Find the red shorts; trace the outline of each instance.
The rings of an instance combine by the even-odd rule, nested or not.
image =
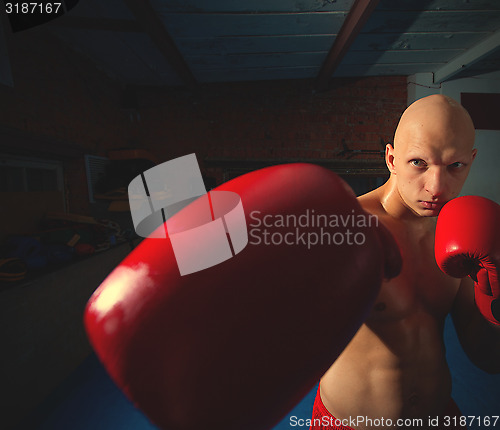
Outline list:
[[[313,407],[312,418],[310,430],[333,430],[337,429],[342,430],[353,430],[353,428],[344,425],[331,414],[324,405],[320,397],[319,386],[318,389]],[[439,430],[447,429],[448,430],[466,430],[466,426],[460,426],[460,419],[461,413],[458,407],[450,397],[450,401],[444,414],[441,418],[431,417],[439,426],[434,426],[428,425],[428,417],[423,418],[423,425],[418,427],[422,430],[429,428]],[[410,428],[417,430],[419,428],[414,426]]]

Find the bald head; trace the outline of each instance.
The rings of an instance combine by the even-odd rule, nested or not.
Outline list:
[[[401,118],[395,133],[394,145],[386,145],[386,162],[390,172],[389,188],[397,190],[395,199],[396,205],[401,203],[413,213],[422,216],[437,216],[443,204],[457,196],[465,181],[477,151],[473,149],[475,131],[471,118],[465,109],[453,99],[440,95],[433,95],[419,100],[408,107]]]
[[[466,144],[472,149],[475,134],[473,122],[465,109],[457,102],[453,99],[449,97],[441,95],[433,95],[418,100],[409,106],[402,115],[395,133],[394,143],[396,150],[406,150],[409,143],[416,142],[420,142],[424,143],[429,139],[435,139],[444,144]]]

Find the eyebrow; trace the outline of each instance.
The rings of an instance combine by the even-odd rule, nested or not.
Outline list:
[[[433,158],[427,154],[425,154],[421,152],[412,151],[408,151],[406,155],[408,157],[406,158],[413,159],[417,158],[420,159],[426,159]]]

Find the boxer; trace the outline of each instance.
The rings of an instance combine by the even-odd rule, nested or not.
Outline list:
[[[233,207],[215,208],[216,192],[230,192],[240,197],[249,227],[257,225],[272,243],[250,243],[225,262],[182,276],[173,253],[171,235],[189,234],[191,245],[210,250],[211,239],[188,231],[207,209],[199,199],[172,217],[161,229],[169,234],[165,239],[146,238],[108,277],[90,299],[85,312],[85,326],[91,343],[109,374],[129,398],[160,428],[179,430],[206,428],[252,430],[270,429],[323,376],[317,404],[341,419],[353,414],[390,419],[443,413],[450,399],[450,380],[444,357],[442,331],[445,315],[457,304],[454,314],[458,320],[473,321],[481,335],[474,333],[467,335],[484,369],[491,370],[490,357],[476,344],[491,345],[493,329],[474,307],[472,289],[438,270],[433,254],[435,217],[445,202],[458,195],[474,157],[472,123],[464,111],[450,100],[439,97],[426,99],[405,112],[398,128],[394,146],[386,149],[391,178],[385,186],[359,199],[336,174],[317,166],[302,164],[276,166],[244,175],[217,188],[210,199],[212,222],[222,221],[230,238]],[[289,219],[309,219],[305,226],[287,225]],[[317,228],[322,216],[330,220],[320,235]],[[493,295],[494,287],[483,284],[480,291]],[[485,298],[483,309],[487,312],[495,301]],[[364,221],[372,214],[381,223],[374,225]],[[334,243],[318,243],[318,238],[333,238]],[[463,255],[475,252],[463,248]]]
[[[453,204],[463,185],[475,156],[473,123],[465,109],[455,101],[442,95],[434,95],[416,101],[403,113],[396,130],[393,144],[387,144],[385,158],[391,176],[385,184],[358,199],[365,210],[377,216],[399,242],[404,266],[398,277],[384,282],[367,319],[339,357],[322,377],[313,412],[313,429],[346,428],[369,429],[386,427],[379,424],[359,423],[354,427],[323,426],[319,417],[334,417],[348,424],[351,417],[383,418],[395,425],[398,419],[459,414],[451,399],[451,379],[445,356],[443,329],[445,318],[450,312],[462,346],[469,357],[479,368],[491,373],[500,372],[500,332],[498,324],[498,268],[500,264],[499,221],[498,207],[495,203],[479,204],[477,198],[462,198],[458,205]],[[437,216],[449,206],[445,213],[435,241]],[[459,218],[461,223],[449,222]]]

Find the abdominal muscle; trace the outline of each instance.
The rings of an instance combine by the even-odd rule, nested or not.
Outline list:
[[[425,418],[443,413],[450,399],[451,389],[451,378],[445,358],[445,352],[442,337],[443,323],[421,309],[417,309],[405,318],[396,322],[373,319],[367,320],[343,352],[322,378],[320,388],[322,401],[331,414],[347,423],[351,417],[365,417],[379,420],[372,426],[364,424],[369,420],[358,421],[357,429],[385,428],[381,424],[391,420],[394,430],[398,418]]]

